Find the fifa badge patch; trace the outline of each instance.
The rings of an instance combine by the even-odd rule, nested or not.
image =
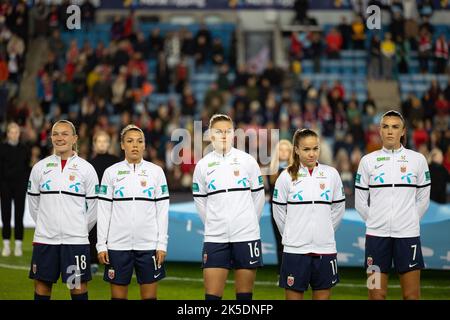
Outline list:
[[[107,191],[107,186],[105,185],[96,185],[95,188],[95,193],[97,194],[101,194],[106,195]]]
[[[370,256],[368,256],[367,259],[367,264],[368,266],[372,266],[373,264],[373,258]]]
[[[402,172],[400,173],[405,173],[407,171],[407,167],[405,166],[401,166],[400,171]]]
[[[426,181],[430,181],[431,180],[430,173],[431,172],[427,171],[425,173],[425,177]]]
[[[292,286],[294,285],[295,280],[294,276],[290,275],[287,277],[287,285],[291,287]]]
[[[112,268],[111,267],[108,271],[108,277],[111,281],[112,280],[115,278],[115,270]]]
[[[273,194],[273,198],[276,198],[274,199],[278,198],[278,189],[275,188]]]
[[[145,180],[141,180],[141,185],[142,187],[146,187],[147,183],[147,181]]]
[[[320,187],[323,191],[324,190],[326,186],[324,185],[326,184],[322,183],[321,182]]]
[[[203,256],[203,263],[206,264],[207,260],[207,253],[204,253]]]
[[[162,185],[161,188],[161,193],[164,194],[168,193],[168,189],[167,185]]]
[[[361,175],[360,174],[356,174],[356,178],[355,179],[356,183],[360,183],[361,181]]]
[[[193,192],[199,192],[199,187],[198,183],[193,183],[192,188]]]
[[[28,190],[31,190],[31,180],[29,180],[28,183]]]
[[[37,265],[35,264],[32,265],[32,270],[33,274],[36,274],[37,272]]]
[[[258,178],[259,185],[263,185],[264,183],[263,178],[264,177],[260,176]]]

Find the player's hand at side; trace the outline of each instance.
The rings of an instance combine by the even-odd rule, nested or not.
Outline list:
[[[101,264],[109,264],[109,256],[107,251],[102,251],[104,252],[99,252],[98,255],[98,259]]]
[[[158,265],[158,267],[159,269],[164,262],[166,256],[166,252],[161,250],[157,250],[156,253],[156,258]]]

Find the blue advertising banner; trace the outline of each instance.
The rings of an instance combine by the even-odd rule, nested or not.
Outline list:
[[[168,254],[167,261],[188,261],[201,263],[201,255],[203,240],[203,225],[196,212],[195,206],[193,202],[174,204],[170,206]],[[450,205],[438,205],[432,202],[427,212],[421,222],[421,234],[422,250],[426,267],[432,269],[445,269],[450,270]],[[348,208],[336,234],[336,241],[338,252],[338,266],[357,266],[362,267],[364,263],[365,233],[365,225],[356,210]],[[276,264],[276,253],[275,240],[271,224],[270,205],[266,203],[261,220],[262,251],[264,264]]]

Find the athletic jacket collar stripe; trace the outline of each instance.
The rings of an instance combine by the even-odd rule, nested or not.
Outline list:
[[[386,149],[385,147],[381,147],[383,148],[381,149],[384,153],[391,154],[398,154],[404,151],[404,148],[402,144],[399,149],[393,150]]]
[[[231,156],[234,152],[234,148],[232,147],[229,152],[225,154],[218,152],[215,150],[213,152],[214,156],[215,156],[221,159],[225,159]]]

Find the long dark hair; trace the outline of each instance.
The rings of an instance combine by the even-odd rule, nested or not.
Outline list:
[[[294,149],[291,155],[291,159],[290,164],[287,169],[287,170],[291,177],[293,181],[297,180],[298,173],[300,166],[300,158],[296,151],[295,153],[295,148],[298,148],[300,140],[307,137],[314,137],[319,138],[318,134],[314,131],[309,129],[297,129],[295,133],[294,134],[292,143],[294,147]]]

